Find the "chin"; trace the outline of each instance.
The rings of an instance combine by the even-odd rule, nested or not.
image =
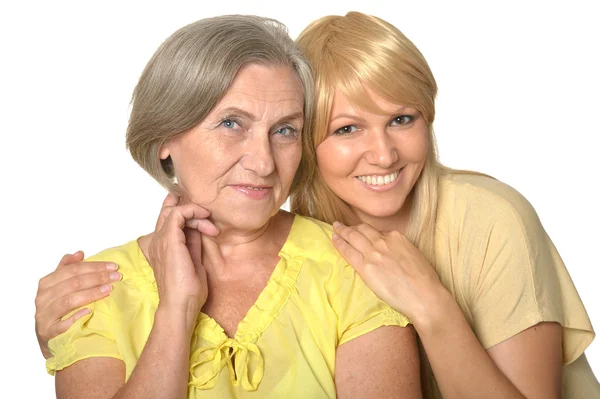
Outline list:
[[[362,207],[358,206],[353,206],[354,209],[358,210],[361,214],[376,218],[382,218],[391,217],[397,215],[401,211],[404,201],[401,203],[396,202],[392,204],[382,203],[371,203],[366,206]]]
[[[213,213],[213,219],[216,224],[224,227],[227,226],[239,230],[250,231],[257,230],[265,226],[269,221],[273,215],[266,210],[262,212],[251,211],[239,209],[234,210],[224,214],[220,213]]]

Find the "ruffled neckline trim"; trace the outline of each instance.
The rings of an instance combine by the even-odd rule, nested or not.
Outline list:
[[[251,341],[256,339],[270,324],[279,313],[289,298],[294,288],[299,273],[301,269],[303,257],[299,257],[297,244],[302,238],[302,226],[309,221],[301,216],[295,215],[287,238],[278,254],[280,258],[264,288],[259,295],[255,303],[251,306],[246,315],[240,322],[236,333],[233,339],[240,341]],[[125,244],[126,252],[136,255],[130,271],[124,273],[122,283],[153,292],[158,292],[153,270],[141,249],[137,239]],[[216,321],[202,311],[195,329],[195,333],[212,342],[219,341],[222,337],[227,337],[223,329]]]

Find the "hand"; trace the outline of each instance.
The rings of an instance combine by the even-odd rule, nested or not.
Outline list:
[[[49,359],[52,355],[47,346],[49,340],[64,332],[77,320],[91,311],[87,308],[83,308],[62,321],[65,315],[82,306],[87,305],[110,294],[112,287],[111,283],[121,279],[121,274],[116,271],[118,266],[110,262],[83,262],[84,254],[81,250],[73,254],[67,254],[62,258],[55,271],[40,279],[35,302],[36,307],[35,326],[39,345],[44,357]]]
[[[174,194],[168,194],[164,202],[156,226],[155,231],[152,235],[148,249],[149,261],[152,266],[157,283],[160,301],[159,307],[186,312],[189,323],[195,323],[199,311],[206,301],[208,293],[206,271],[201,262],[201,234],[216,236],[220,231],[207,219],[210,215],[209,211],[195,204],[179,204],[180,198]]]
[[[335,221],[334,228],[333,244],[340,253],[356,271],[366,284],[384,301],[396,310],[405,315],[412,321],[426,310],[427,306],[426,299],[431,297],[438,289],[444,289],[434,269],[421,252],[411,243],[407,237],[397,231],[381,232],[366,224],[349,227]]]

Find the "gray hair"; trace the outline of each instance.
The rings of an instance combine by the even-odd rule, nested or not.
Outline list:
[[[245,65],[254,64],[265,66],[290,66],[295,70],[301,81],[304,92],[304,116],[303,149],[312,142],[306,131],[312,116],[313,88],[313,79],[309,63],[301,51],[289,36],[286,26],[273,19],[247,15],[228,15],[199,20],[178,30],[163,42],[146,66],[132,95],[132,107],[126,137],[126,145],[135,161],[162,185],[170,191],[177,191],[176,186],[173,182],[174,173],[171,159],[161,160],[158,151],[166,141],[195,127],[206,117],[226,93],[239,70]],[[301,171],[309,161],[303,158],[291,189],[295,190],[304,183],[305,177]]]

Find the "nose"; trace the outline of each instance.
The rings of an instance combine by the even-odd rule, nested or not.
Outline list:
[[[246,141],[246,151],[241,161],[242,167],[260,177],[265,177],[270,175],[275,169],[275,164],[271,144],[269,138],[269,134],[252,134]]]
[[[365,155],[365,160],[371,164],[379,166],[382,168],[387,168],[394,164],[400,158],[394,141],[390,134],[383,129],[372,132],[374,133],[366,136],[369,141],[367,144],[367,151]]]

